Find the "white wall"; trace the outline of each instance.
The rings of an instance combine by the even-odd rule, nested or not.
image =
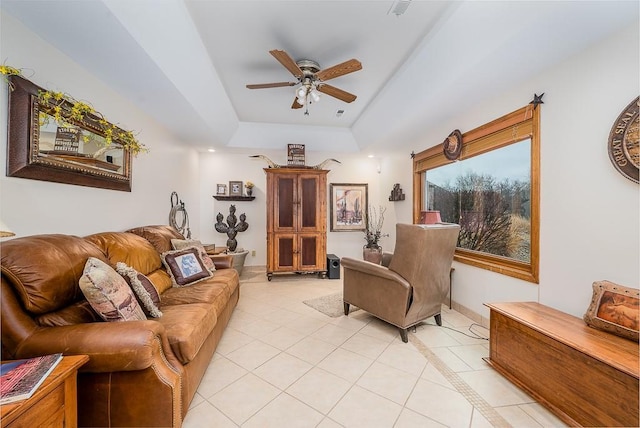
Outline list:
[[[248,230],[237,235],[238,247],[257,251],[255,256],[249,255],[245,261],[246,265],[266,265],[266,177],[263,170],[268,165],[262,160],[248,157],[254,154],[264,154],[277,163],[286,163],[286,150],[279,151],[253,150],[254,151],[238,150],[221,153],[204,153],[200,155],[200,198],[202,202],[200,216],[200,239],[204,242],[224,246],[227,238],[226,234],[217,233],[214,228],[216,214],[220,213],[227,217],[231,202],[218,201],[213,198],[216,191],[216,184],[226,184],[230,181],[252,181],[255,185],[253,192],[256,200],[249,202],[234,202],[237,216],[244,212],[247,216]],[[381,205],[387,208],[385,215],[384,232],[392,235],[381,240],[384,250],[392,250],[395,242],[394,230],[399,214],[410,222],[411,216],[410,175],[403,181],[399,181],[397,170],[410,171],[412,166],[409,154],[390,162],[389,157],[379,158],[370,158],[365,154],[340,154],[324,152],[312,152],[306,151],[306,165],[315,165],[328,158],[334,158],[342,162],[328,164],[327,193],[329,195],[330,183],[368,183],[369,202],[377,207]],[[327,213],[327,252],[336,254],[340,257],[362,257],[362,247],[365,243],[363,232],[330,232],[330,215]],[[406,200],[401,202],[391,202],[387,200],[395,182],[400,182],[405,192],[410,189]]]
[[[24,76],[44,88],[68,93],[77,99],[89,102],[109,120],[125,129],[138,132],[138,139],[152,151],[148,154],[141,154],[133,160],[132,193],[40,181],[28,179],[7,177],[4,171],[0,175],[0,217],[18,236],[44,233],[67,233],[82,235],[109,230],[119,230],[149,224],[167,224],[171,206],[170,197],[171,191],[177,191],[190,213],[192,229],[199,226],[198,185],[198,157],[195,151],[177,147],[174,139],[162,126],[134,107],[123,97],[112,90],[6,13],[1,13],[0,56],[4,64],[23,69]],[[7,115],[7,86],[2,82],[0,93],[0,165],[6,165]]]
[[[523,106],[536,94],[545,93],[541,117],[541,215],[540,284],[536,285],[458,263],[454,275],[453,300],[485,317],[489,313],[482,303],[502,301],[537,301],[581,317],[590,303],[592,281],[606,279],[635,288],[640,287],[640,195],[638,185],[626,179],[615,170],[607,155],[607,139],[613,123],[625,107],[640,93],[639,32],[637,21],[633,26],[623,29],[608,39],[542,73],[525,83],[496,94],[488,101],[463,110],[457,115],[436,128],[426,130],[422,144],[425,149],[438,143],[453,129],[469,130]]]

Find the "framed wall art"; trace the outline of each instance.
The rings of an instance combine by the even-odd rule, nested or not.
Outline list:
[[[230,181],[229,184],[229,196],[242,196],[243,194],[243,182],[241,181]]]
[[[366,212],[368,204],[368,184],[338,183],[330,183],[330,231],[364,231],[366,228]]]
[[[223,195],[223,196],[227,194],[227,185],[225,184],[217,184],[216,187],[216,194],[219,195]]]

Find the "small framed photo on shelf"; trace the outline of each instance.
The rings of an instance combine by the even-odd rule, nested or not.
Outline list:
[[[217,184],[216,186],[217,190],[216,194],[219,195],[225,196],[227,193],[227,185],[225,184]]]
[[[243,194],[243,182],[241,181],[230,181],[229,184],[229,196],[242,196]]]

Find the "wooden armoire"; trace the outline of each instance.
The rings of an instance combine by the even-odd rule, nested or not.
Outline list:
[[[327,170],[286,167],[287,168],[265,168],[267,189],[267,277],[270,282],[274,273],[318,273],[324,277],[326,273],[326,219],[327,205],[326,198]]]

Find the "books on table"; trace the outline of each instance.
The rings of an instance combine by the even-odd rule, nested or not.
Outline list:
[[[25,399],[30,398],[37,389],[62,359],[62,353],[48,355],[2,363],[0,367],[0,404],[6,404]]]

